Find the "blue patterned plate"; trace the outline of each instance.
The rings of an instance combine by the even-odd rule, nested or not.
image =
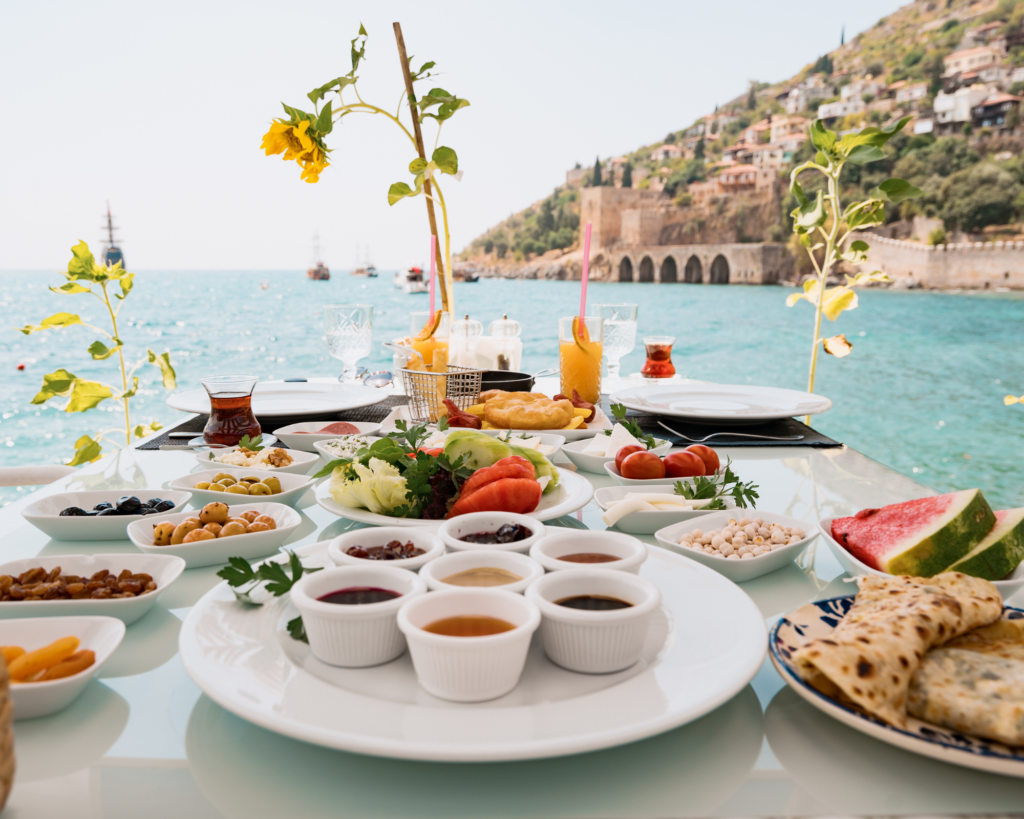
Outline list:
[[[906,729],[901,729],[888,725],[826,697],[801,679],[791,658],[794,651],[808,641],[828,636],[854,604],[855,594],[811,603],[781,619],[769,633],[769,649],[772,662],[785,681],[801,697],[815,707],[852,728],[896,747],[953,764],[999,774],[1024,778],[1024,748],[1011,749],[999,743],[944,729],[908,716]],[[1012,619],[1024,618],[1024,610],[1006,606],[1003,611]]]

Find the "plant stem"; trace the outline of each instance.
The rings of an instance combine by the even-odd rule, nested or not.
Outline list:
[[[116,314],[111,305],[107,288],[107,282],[103,281],[101,285],[103,292],[103,300],[108,310],[112,322],[113,332],[112,338],[119,342]],[[123,397],[122,400],[124,405],[125,419],[126,448],[131,445],[131,430],[129,408],[129,397]],[[123,346],[118,342],[117,350],[122,377],[122,392],[127,393],[127,373],[123,353]]]
[[[380,114],[398,125],[412,143],[416,146],[416,141],[414,137],[400,121],[399,119],[388,112],[375,106],[360,101],[359,103],[355,103],[343,106],[337,110],[338,113],[349,112],[347,111]],[[358,109],[369,109],[364,111],[356,110]]]
[[[446,207],[443,195],[441,189],[436,180],[434,180],[433,184],[437,194],[439,203],[442,211],[442,218],[444,227],[445,249],[446,264],[444,272],[446,285],[449,293],[454,293],[452,267],[450,247],[450,240],[449,225]]]

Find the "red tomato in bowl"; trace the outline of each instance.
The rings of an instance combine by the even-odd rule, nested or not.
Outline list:
[[[635,452],[643,452],[647,450],[642,446],[634,445],[629,445],[620,448],[615,455],[615,466],[621,475],[622,461],[629,455]]]
[[[671,478],[685,478],[705,475],[705,462],[695,453],[686,450],[667,455],[664,459],[665,474]]]
[[[666,474],[665,465],[660,457],[648,451],[640,451],[629,454],[621,463],[620,474],[625,478],[633,480],[652,480],[663,479]]]
[[[716,452],[708,446],[696,444],[688,447],[683,451],[695,453],[704,463],[705,467],[704,475],[713,475],[720,469],[720,461]]]

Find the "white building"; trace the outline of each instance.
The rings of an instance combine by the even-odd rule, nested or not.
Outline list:
[[[862,98],[858,96],[853,96],[835,102],[823,104],[819,107],[817,116],[821,119],[832,119],[849,115],[863,113],[866,107]]]
[[[962,123],[971,121],[971,112],[973,108],[985,100],[989,93],[985,86],[980,84],[962,88],[951,94],[940,92],[936,97],[934,103],[934,123],[938,132],[955,130],[955,126]]]
[[[944,58],[944,77],[973,70],[979,70],[985,66],[1001,62],[1001,54],[995,49],[989,46],[980,46],[957,51]]]
[[[916,103],[928,96],[928,83],[924,82],[911,85],[906,85],[896,90],[895,99],[898,106]]]
[[[787,114],[797,114],[803,112],[813,99],[826,99],[833,96],[833,90],[823,82],[819,75],[814,75],[790,90],[784,101],[785,110]]]
[[[668,161],[679,157],[682,149],[678,146],[674,144],[666,144],[657,148],[650,156],[651,161]]]

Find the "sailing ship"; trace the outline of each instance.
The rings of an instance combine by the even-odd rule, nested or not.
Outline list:
[[[108,236],[106,245],[103,251],[103,263],[108,266],[112,266],[120,261],[122,269],[126,267],[121,249],[115,242],[114,234],[115,228],[113,224],[109,201],[107,203],[106,224],[105,228],[107,232]]]
[[[352,271],[351,275],[356,276],[363,276],[375,279],[378,275],[377,270],[372,261],[369,261],[369,247],[367,244],[366,248],[365,261],[357,261],[356,268]]]
[[[320,259],[320,254],[319,237],[318,233],[314,233],[313,240],[313,245],[314,249],[313,256],[314,260],[313,265],[307,271],[307,278],[311,280],[324,281],[330,280],[330,272],[328,268]]]
[[[404,292],[408,294],[423,293],[428,293],[428,285],[424,278],[423,269],[417,266],[412,266],[406,271],[402,271],[396,272],[394,279],[395,285]]]

